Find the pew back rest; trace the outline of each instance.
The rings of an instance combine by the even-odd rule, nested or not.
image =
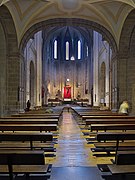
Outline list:
[[[118,151],[116,157],[116,164],[119,165],[135,165],[135,151]]]
[[[21,150],[17,151],[9,150],[4,152],[5,151],[0,152],[0,165],[10,165],[8,164],[17,165],[43,165],[45,164],[44,151],[19,151]]]

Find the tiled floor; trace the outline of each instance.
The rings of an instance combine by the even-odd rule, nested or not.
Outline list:
[[[52,163],[53,165],[51,180],[73,180],[77,178],[77,180],[98,180],[102,179],[97,168],[97,163],[101,164],[102,163],[110,163],[110,158],[105,158],[104,160],[104,157],[97,158],[93,156],[91,151],[90,148],[93,145],[88,145],[76,121],[73,117],[71,112],[64,111],[63,115],[63,119],[59,130],[59,134],[57,147],[56,154],[56,159],[55,157]]]

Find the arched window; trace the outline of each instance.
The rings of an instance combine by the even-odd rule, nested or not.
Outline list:
[[[81,42],[82,41],[78,40],[78,59],[81,59]]]
[[[89,50],[87,45],[86,49],[87,48],[86,50],[87,56],[88,57]]]
[[[58,43],[56,39],[54,42],[54,59],[57,59],[57,57],[58,51],[57,53],[58,50],[57,45]]]
[[[67,40],[66,45],[66,60],[69,60],[69,42]]]

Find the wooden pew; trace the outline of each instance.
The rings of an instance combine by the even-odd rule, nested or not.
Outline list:
[[[44,119],[42,118],[53,119],[58,119],[61,117],[59,115],[51,114],[29,114],[25,113],[27,114],[23,113],[25,114],[12,114],[11,117],[24,117],[35,118],[33,119],[37,118],[41,118]]]
[[[13,179],[16,180],[27,180],[25,179],[32,180],[45,180],[50,179],[51,173],[51,166],[47,164],[43,165],[12,165],[13,175]],[[0,174],[1,174],[0,176],[1,180],[9,180],[9,174],[7,168],[8,170],[7,166],[8,167],[7,165],[1,165],[0,168]],[[3,172],[4,170],[4,174]]]
[[[111,178],[111,176],[115,178],[114,179],[129,180],[134,180],[135,178],[135,165],[123,165],[109,164],[111,165],[107,165],[111,174],[110,176]],[[101,176],[105,179],[108,179],[108,176]]]
[[[97,141],[105,141],[109,140],[112,141],[113,140],[118,141],[122,140],[120,141],[127,140],[135,140],[135,132],[98,132],[96,136]]]
[[[105,173],[101,173],[102,178],[108,180],[134,180],[135,178],[135,165],[119,165],[113,164],[109,164],[105,166],[108,167],[105,169],[109,169],[108,170],[107,174],[105,171]]]
[[[112,113],[98,113],[96,112],[86,113],[82,112],[84,113],[78,113],[78,115],[82,120],[91,119],[91,115],[93,117],[97,117],[100,116],[101,118],[105,116],[105,117],[108,116],[112,116],[116,117],[117,116],[122,116],[120,114]],[[96,118],[94,118],[94,119],[95,119]]]
[[[116,147],[116,143],[114,142],[95,142],[94,145],[95,147],[101,149],[99,148],[103,149],[101,148],[107,149],[108,148],[112,148],[112,151],[114,149],[115,151]],[[123,148],[128,149],[130,150],[131,148],[133,150],[134,149],[135,151],[135,141],[133,142],[128,142],[130,141],[126,142],[119,142],[119,149],[123,149],[121,148],[125,149]]]
[[[99,113],[100,109],[99,111],[99,107],[81,107],[79,106],[75,107],[73,106],[71,107],[73,111],[77,113],[80,112],[87,112],[85,111],[90,112],[94,112],[92,111],[96,112],[98,111]]]
[[[12,114],[12,116],[14,116],[21,115],[19,116],[23,115],[21,116],[26,115],[44,115],[47,116],[45,115],[56,116],[60,116],[61,112],[57,113],[56,112],[50,113],[48,113],[41,111],[38,112],[38,111],[33,112],[35,111],[28,111],[28,112],[16,114]]]
[[[9,150],[7,149],[12,150],[43,150],[45,153],[45,157],[53,156],[54,158],[55,154],[54,153],[56,152],[56,148],[54,147],[54,143],[52,142],[48,143],[50,142],[38,142],[33,141],[32,147],[31,149],[30,144],[27,140],[27,142],[15,141],[17,142],[13,141],[15,142],[12,141],[8,142],[10,141],[7,141],[0,143],[0,150]]]
[[[54,117],[50,116],[46,115],[48,116],[39,116],[41,115],[37,116],[32,115],[34,116],[19,116],[15,115],[17,116],[3,117],[0,119],[14,119],[12,118],[17,119],[38,119],[36,120],[41,119],[55,119],[59,120],[59,116],[52,116]]]
[[[114,116],[116,115],[110,116],[111,115],[105,116],[106,115],[102,116],[99,115],[95,116],[82,116],[82,120],[91,119],[113,119],[111,120],[116,119],[135,119],[135,116],[131,116],[121,115],[117,116],[119,115]]]
[[[135,151],[117,151],[116,159],[115,164],[120,165],[135,165]]]
[[[97,141],[101,141],[99,142],[104,141],[104,142],[107,141],[114,141],[116,142],[115,157],[116,159],[117,152],[119,148],[119,143],[120,141],[129,140],[135,140],[135,133],[131,132],[100,132],[102,133],[97,133],[96,137]],[[104,147],[104,152],[106,152],[105,148]],[[123,149],[124,151],[124,148]],[[126,148],[125,149],[126,151]]]
[[[127,151],[120,151],[118,150],[115,157],[115,161],[112,162],[115,164],[111,165],[103,164],[97,165],[100,170],[100,171],[104,172],[108,172],[106,173],[102,173],[102,178],[105,179],[117,179],[121,178],[119,179],[123,180],[125,179],[130,180],[128,179],[133,180],[135,177],[133,174],[135,174],[135,149],[131,148],[130,149],[128,152],[126,148],[125,150]],[[125,133],[123,134],[119,133],[115,134],[109,133],[110,134],[104,133],[104,136],[102,132],[101,137],[99,134],[99,139],[101,140],[105,139],[110,140],[116,139],[116,141],[124,140],[131,139],[129,140],[134,140],[134,138],[135,134],[131,133]],[[120,145],[117,149],[119,149]],[[106,139],[105,137],[106,134]]]
[[[61,110],[57,110],[57,111],[53,109],[52,108],[49,112],[49,108],[45,110],[33,110],[27,111],[24,113],[25,112],[21,113],[18,114],[39,114],[52,115],[59,115],[59,117],[62,113],[62,107]],[[52,109],[53,112],[51,112]]]
[[[5,151],[0,150],[0,163],[1,165],[12,164],[17,165],[22,164],[27,165],[25,164],[30,165],[34,165],[38,164],[41,165],[45,164],[44,151],[35,151],[31,150],[33,151],[28,150],[30,151],[12,150],[6,150],[8,151],[4,150]]]
[[[99,132],[97,131],[101,130],[103,131],[112,130],[119,130],[123,131],[130,130],[134,130],[135,124],[135,119],[128,119],[130,120],[122,119],[102,119],[104,120],[100,119],[87,119],[85,123],[85,130],[86,128],[92,131],[89,133],[90,136],[93,130],[94,131]],[[95,134],[96,136],[96,133],[94,132]]]
[[[85,123],[86,121],[86,125],[99,124],[135,124],[135,119],[127,119],[129,120],[125,119],[86,119]]]
[[[91,127],[91,133],[93,131],[97,131],[101,130],[105,131],[110,130],[123,130],[121,131],[125,130],[123,131],[130,130],[135,130],[135,124],[92,124]]]
[[[135,119],[128,119],[130,120],[122,119],[111,119],[113,120],[109,119],[108,120],[106,119],[89,119],[87,120],[86,118],[85,125],[85,129],[88,128],[86,129],[91,130],[91,132],[87,134],[91,135],[92,131],[96,131],[98,132],[100,130],[105,130],[103,131],[112,130],[120,130],[124,131],[125,130],[129,130],[129,129],[131,130],[135,128],[133,127],[130,129],[130,128],[132,125],[133,124],[134,126],[135,122]],[[131,126],[129,127],[126,126],[126,125]],[[96,136],[96,133],[95,134]]]
[[[23,173],[27,174],[28,177],[30,173],[38,173],[38,169],[39,171],[40,169],[40,173],[46,174],[48,172],[49,168],[49,164],[45,164],[44,152],[42,151],[17,151],[10,150],[6,151],[0,151],[0,165],[8,165],[8,169],[6,166],[4,168],[4,166],[0,168],[0,173],[5,173],[7,170],[8,174],[9,172],[10,180],[13,180],[13,174]],[[42,167],[44,169],[44,173],[40,168]],[[17,165],[18,166],[13,166],[13,165]],[[20,165],[22,166],[19,166]]]
[[[109,110],[102,110],[102,111],[98,109],[85,108],[79,107],[81,108],[76,108],[72,107],[72,110],[75,110],[73,111],[79,115],[86,115],[84,114],[89,115],[119,115],[119,113],[117,112],[112,112]]]
[[[81,116],[126,116],[118,113],[113,113],[109,111],[105,111],[107,112],[79,112],[78,114]]]
[[[57,106],[61,104],[61,101],[57,99],[48,99],[48,106],[52,106],[53,107]]]
[[[57,131],[57,125],[55,124],[0,124],[0,131],[4,132],[5,131],[41,131],[39,132],[46,131],[50,131],[48,132],[53,131]]]
[[[0,124],[57,124],[58,126],[58,119],[36,119],[22,118],[0,118]]]
[[[23,142],[27,141],[30,142],[30,149],[33,150],[33,141],[41,141],[45,142],[54,140],[53,139],[53,137],[52,133],[0,133],[0,140],[1,142],[6,141],[10,141],[13,142],[11,141]],[[1,143],[0,144],[1,146]]]

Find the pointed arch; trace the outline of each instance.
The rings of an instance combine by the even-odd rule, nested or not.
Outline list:
[[[81,27],[79,26],[84,27],[88,29],[92,29],[102,34],[104,38],[110,45],[115,56],[115,53],[116,55],[118,48],[117,50],[117,45],[115,40],[111,33],[104,27],[102,25],[98,24],[95,22],[87,20],[76,18],[70,18],[70,22],[68,18],[57,18],[55,19],[51,19],[44,21],[38,23],[29,28],[26,32],[22,38],[21,42],[20,43],[20,50],[23,51],[25,47],[28,40],[37,32],[44,29],[45,26],[45,28],[60,27],[67,26],[68,23],[68,26]]]
[[[123,26],[123,27],[120,39],[119,47],[118,62],[117,75],[119,86],[119,91],[118,95],[119,105],[123,100],[127,100],[130,103],[132,108],[131,110],[134,114],[135,112],[135,72],[135,68],[134,70],[135,64],[135,20],[135,10],[132,10],[127,17]],[[121,70],[122,68],[122,72]]]
[[[13,112],[18,111],[20,107],[19,105],[20,97],[20,86],[19,82],[20,76],[19,53],[16,30],[13,19],[7,7],[3,5],[3,6],[0,7],[0,18],[0,29],[0,68],[0,103],[1,101],[0,109],[0,114],[3,115]]]

